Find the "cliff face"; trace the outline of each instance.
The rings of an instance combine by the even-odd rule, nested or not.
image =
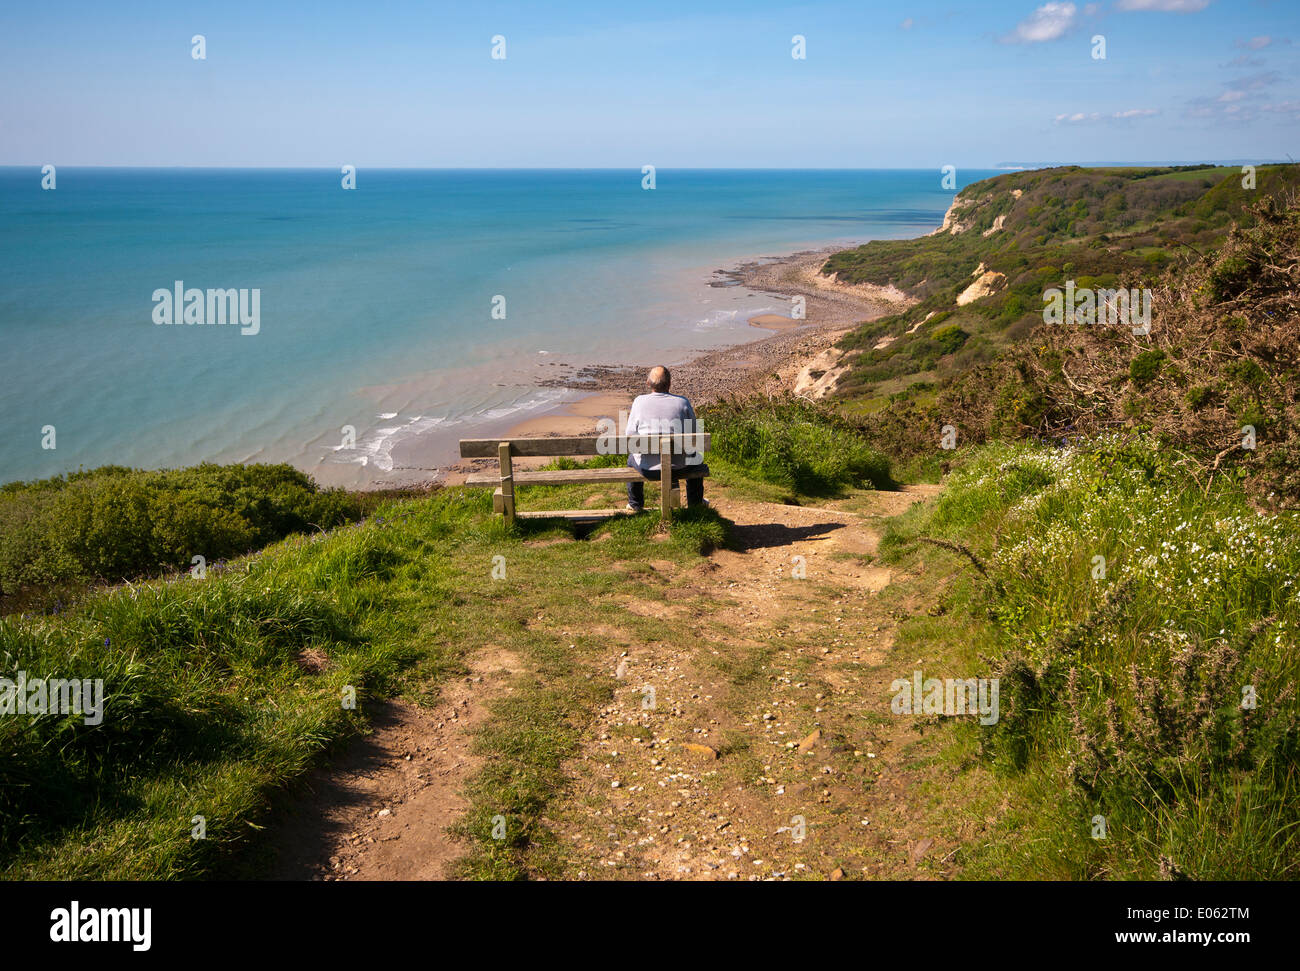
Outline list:
[[[837,273],[900,281],[923,300],[895,316],[865,324],[839,342],[844,351],[832,393],[868,414],[874,430],[897,456],[918,448],[916,428],[952,423],[969,442],[991,436],[1054,439],[1118,429],[1154,431],[1212,477],[1238,476],[1259,502],[1300,508],[1300,262],[1300,165],[1267,167],[1257,189],[1247,188],[1236,169],[1150,174],[1031,173],[1028,185],[1007,184],[1002,177],[970,187],[957,196],[940,231],[916,240],[872,244],[843,255]],[[1068,326],[1046,314],[1049,294],[1071,289],[1090,296],[1126,290],[1143,296],[1145,332],[1114,320]]]
[[[967,196],[961,193],[956,196],[945,214],[942,225],[928,235],[956,235],[966,232],[979,220],[980,210],[992,203],[997,193],[990,192],[979,196]],[[1007,211],[1002,211],[992,217],[992,225],[981,233],[982,237],[986,238],[1003,229],[1007,216]],[[1020,188],[1011,188],[1008,193],[1013,203],[1022,197],[1024,190]]]
[[[1076,272],[1109,272],[1165,257],[1152,251],[1173,247],[1202,252],[1218,244],[1233,221],[1257,198],[1300,186],[1300,166],[1264,166],[1257,169],[1258,189],[1244,189],[1239,167],[1202,167],[1139,169],[1086,169],[1072,167],[1003,174],[965,187],[953,199],[937,231],[914,240],[881,240],[835,254],[821,271],[845,284],[869,283],[903,289],[921,300],[959,285],[964,289],[979,262],[1010,277],[1018,267],[1040,265],[1088,264],[1096,269]]]

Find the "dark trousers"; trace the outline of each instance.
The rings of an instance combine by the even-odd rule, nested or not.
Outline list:
[[[685,479],[685,505],[688,507],[702,504],[704,496],[704,479],[699,477]],[[644,508],[644,483],[632,481],[627,483],[628,503],[638,509]],[[660,470],[640,472],[647,481],[660,482]],[[687,471],[673,469],[672,480],[674,485],[678,484],[680,472]],[[698,468],[707,474],[708,470],[707,465],[688,467],[692,470]]]

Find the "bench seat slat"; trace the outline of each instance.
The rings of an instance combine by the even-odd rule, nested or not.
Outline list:
[[[627,509],[590,509],[588,510],[517,511],[517,518],[530,519],[558,518],[572,520],[596,520],[631,514]]]
[[[512,457],[543,456],[580,456],[600,454],[599,444],[603,439],[586,435],[585,437],[558,437],[515,439],[472,439],[460,440],[460,457],[465,458],[478,458],[497,457],[498,447],[503,441],[509,442]],[[705,431],[666,437],[675,439],[680,446],[682,438],[693,451],[705,452],[710,449],[711,435]],[[654,454],[660,452],[658,435],[641,436],[637,443],[645,445],[644,454]],[[633,440],[638,440],[639,436],[632,436]]]
[[[513,471],[513,480],[516,485],[561,485],[579,483],[614,483],[648,481],[638,471],[625,467],[567,470]],[[491,471],[470,474],[465,481],[466,486],[480,487],[497,486],[500,482],[500,475]],[[696,466],[676,472],[676,478],[697,478],[705,475],[702,467]]]

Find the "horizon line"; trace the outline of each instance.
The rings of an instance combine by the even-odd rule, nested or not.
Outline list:
[[[441,166],[402,165],[360,165],[348,163],[226,165],[220,164],[113,164],[60,163],[47,161],[38,163],[0,163],[0,170],[39,168],[52,164],[59,168],[78,169],[166,170],[187,169],[226,171],[336,171],[343,165],[353,165],[357,170],[384,171],[491,171],[534,172],[551,171],[640,172],[643,166],[564,166],[451,165]],[[955,164],[956,170],[1019,171],[1073,166],[1086,168],[1161,167],[1205,165],[1216,166],[1297,164],[1293,159],[1225,159],[1117,161],[1045,161],[1022,163],[1001,163],[993,165]],[[826,171],[830,172],[879,171],[920,171],[941,170],[952,162],[939,165],[872,166],[654,166],[657,171]]]

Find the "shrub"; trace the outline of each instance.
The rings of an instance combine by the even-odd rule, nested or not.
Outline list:
[[[951,354],[958,350],[969,339],[970,334],[955,324],[938,329],[931,334],[931,340],[939,345],[942,354]]]
[[[810,495],[833,494],[844,489],[868,485],[877,489],[892,486],[889,462],[868,444],[856,428],[839,416],[806,400],[789,397],[764,401],[724,402],[702,410],[701,418],[712,435],[711,456],[736,466],[742,474]]]
[[[24,585],[44,585],[93,580],[117,580],[189,565],[194,555],[201,555],[211,562],[259,548],[284,536],[316,528],[327,529],[360,518],[359,500],[341,490],[320,490],[307,475],[287,465],[202,465],[174,470],[146,471],[110,466],[34,482],[7,484],[0,492],[0,592],[11,594]]]
[[[1137,386],[1142,387],[1151,382],[1159,373],[1166,355],[1163,351],[1155,349],[1140,352],[1132,359],[1129,369],[1129,377]]]
[[[1294,515],[1262,515],[1229,483],[1208,491],[1152,439],[1107,435],[1060,451],[1022,444],[985,447],[953,475],[926,527],[932,534],[970,543],[987,568],[989,583],[966,603],[976,617],[992,617],[996,624],[993,660],[1002,684],[1002,718],[981,736],[983,753],[1042,800],[1011,864],[1036,875],[1155,879],[1171,868],[1193,879],[1283,879],[1295,876],[1294,831],[1300,823],[1300,711],[1294,703],[1300,660],[1294,646],[1300,610],[1291,579],[1300,568],[1300,547]],[[1112,839],[1079,840],[1079,826],[1098,812],[1106,816]],[[1243,685],[1250,685],[1258,707],[1243,706]]]

